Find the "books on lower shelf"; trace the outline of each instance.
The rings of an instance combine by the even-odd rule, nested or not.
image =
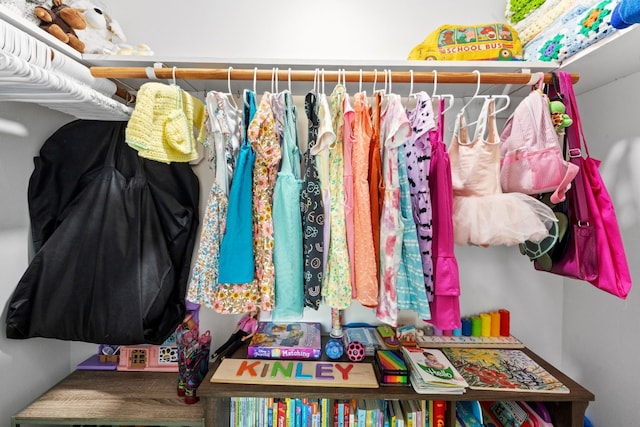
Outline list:
[[[299,398],[290,397],[278,398],[256,397],[232,397],[230,400],[229,427],[375,427],[379,426],[398,427],[420,427],[445,425],[445,414],[447,402],[440,400],[403,400],[357,399]]]
[[[252,338],[248,347],[248,358],[277,359],[320,359],[322,354],[321,341],[321,327],[319,322],[298,322],[288,323],[266,322],[259,322],[256,332]]]
[[[443,352],[466,381],[471,389],[481,390],[504,391],[540,392],[547,393],[569,393],[569,389],[557,379],[521,350],[514,349],[444,348]]]
[[[403,347],[402,350],[410,367],[411,373],[411,382],[415,392],[422,393],[462,394],[468,385],[463,377],[442,352],[438,349],[426,349],[418,347]]]

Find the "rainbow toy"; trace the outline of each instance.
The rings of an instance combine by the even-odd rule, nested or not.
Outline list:
[[[408,368],[400,351],[396,350],[377,350],[375,356],[375,362],[374,366],[378,375],[378,379],[381,384],[392,385],[404,385],[408,384]]]

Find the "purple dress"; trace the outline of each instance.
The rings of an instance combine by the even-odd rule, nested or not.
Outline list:
[[[433,235],[432,224],[432,208],[429,184],[429,178],[431,159],[431,144],[429,140],[429,132],[435,129],[434,113],[430,97],[424,92],[418,92],[416,96],[416,107],[407,113],[413,132],[405,144],[406,164],[413,217],[416,226],[426,293],[429,301],[433,301],[433,275],[432,242]]]

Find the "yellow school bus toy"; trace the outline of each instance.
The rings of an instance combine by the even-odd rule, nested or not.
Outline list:
[[[522,46],[516,31],[510,25],[503,23],[491,23],[472,26],[465,26],[443,25],[428,35],[423,42],[414,47],[409,54],[408,60],[523,60]]]

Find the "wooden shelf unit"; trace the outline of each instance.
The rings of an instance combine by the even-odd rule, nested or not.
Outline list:
[[[463,395],[416,394],[412,387],[385,386],[375,389],[335,387],[321,387],[235,384],[227,383],[211,383],[210,379],[217,367],[217,363],[210,366],[210,371],[198,390],[198,395],[204,400],[206,426],[229,426],[229,397],[295,397],[341,399],[359,399],[442,400],[447,401],[447,423],[445,427],[455,427],[454,403],[459,400],[502,401],[515,400],[538,401],[544,402],[552,415],[554,427],[583,427],[585,412],[590,401],[595,399],[593,394],[530,350],[526,348],[523,351],[569,388],[570,394],[503,391],[494,392],[473,390],[468,389]],[[246,358],[246,347],[239,349],[234,357]]]
[[[185,404],[183,398],[177,396],[177,374],[162,372],[129,372],[109,370],[76,370],[62,380],[17,414],[11,417],[11,426],[16,427],[24,424],[52,425],[117,425],[126,426],[137,425],[157,426],[204,427],[204,405],[202,401],[192,405]]]

